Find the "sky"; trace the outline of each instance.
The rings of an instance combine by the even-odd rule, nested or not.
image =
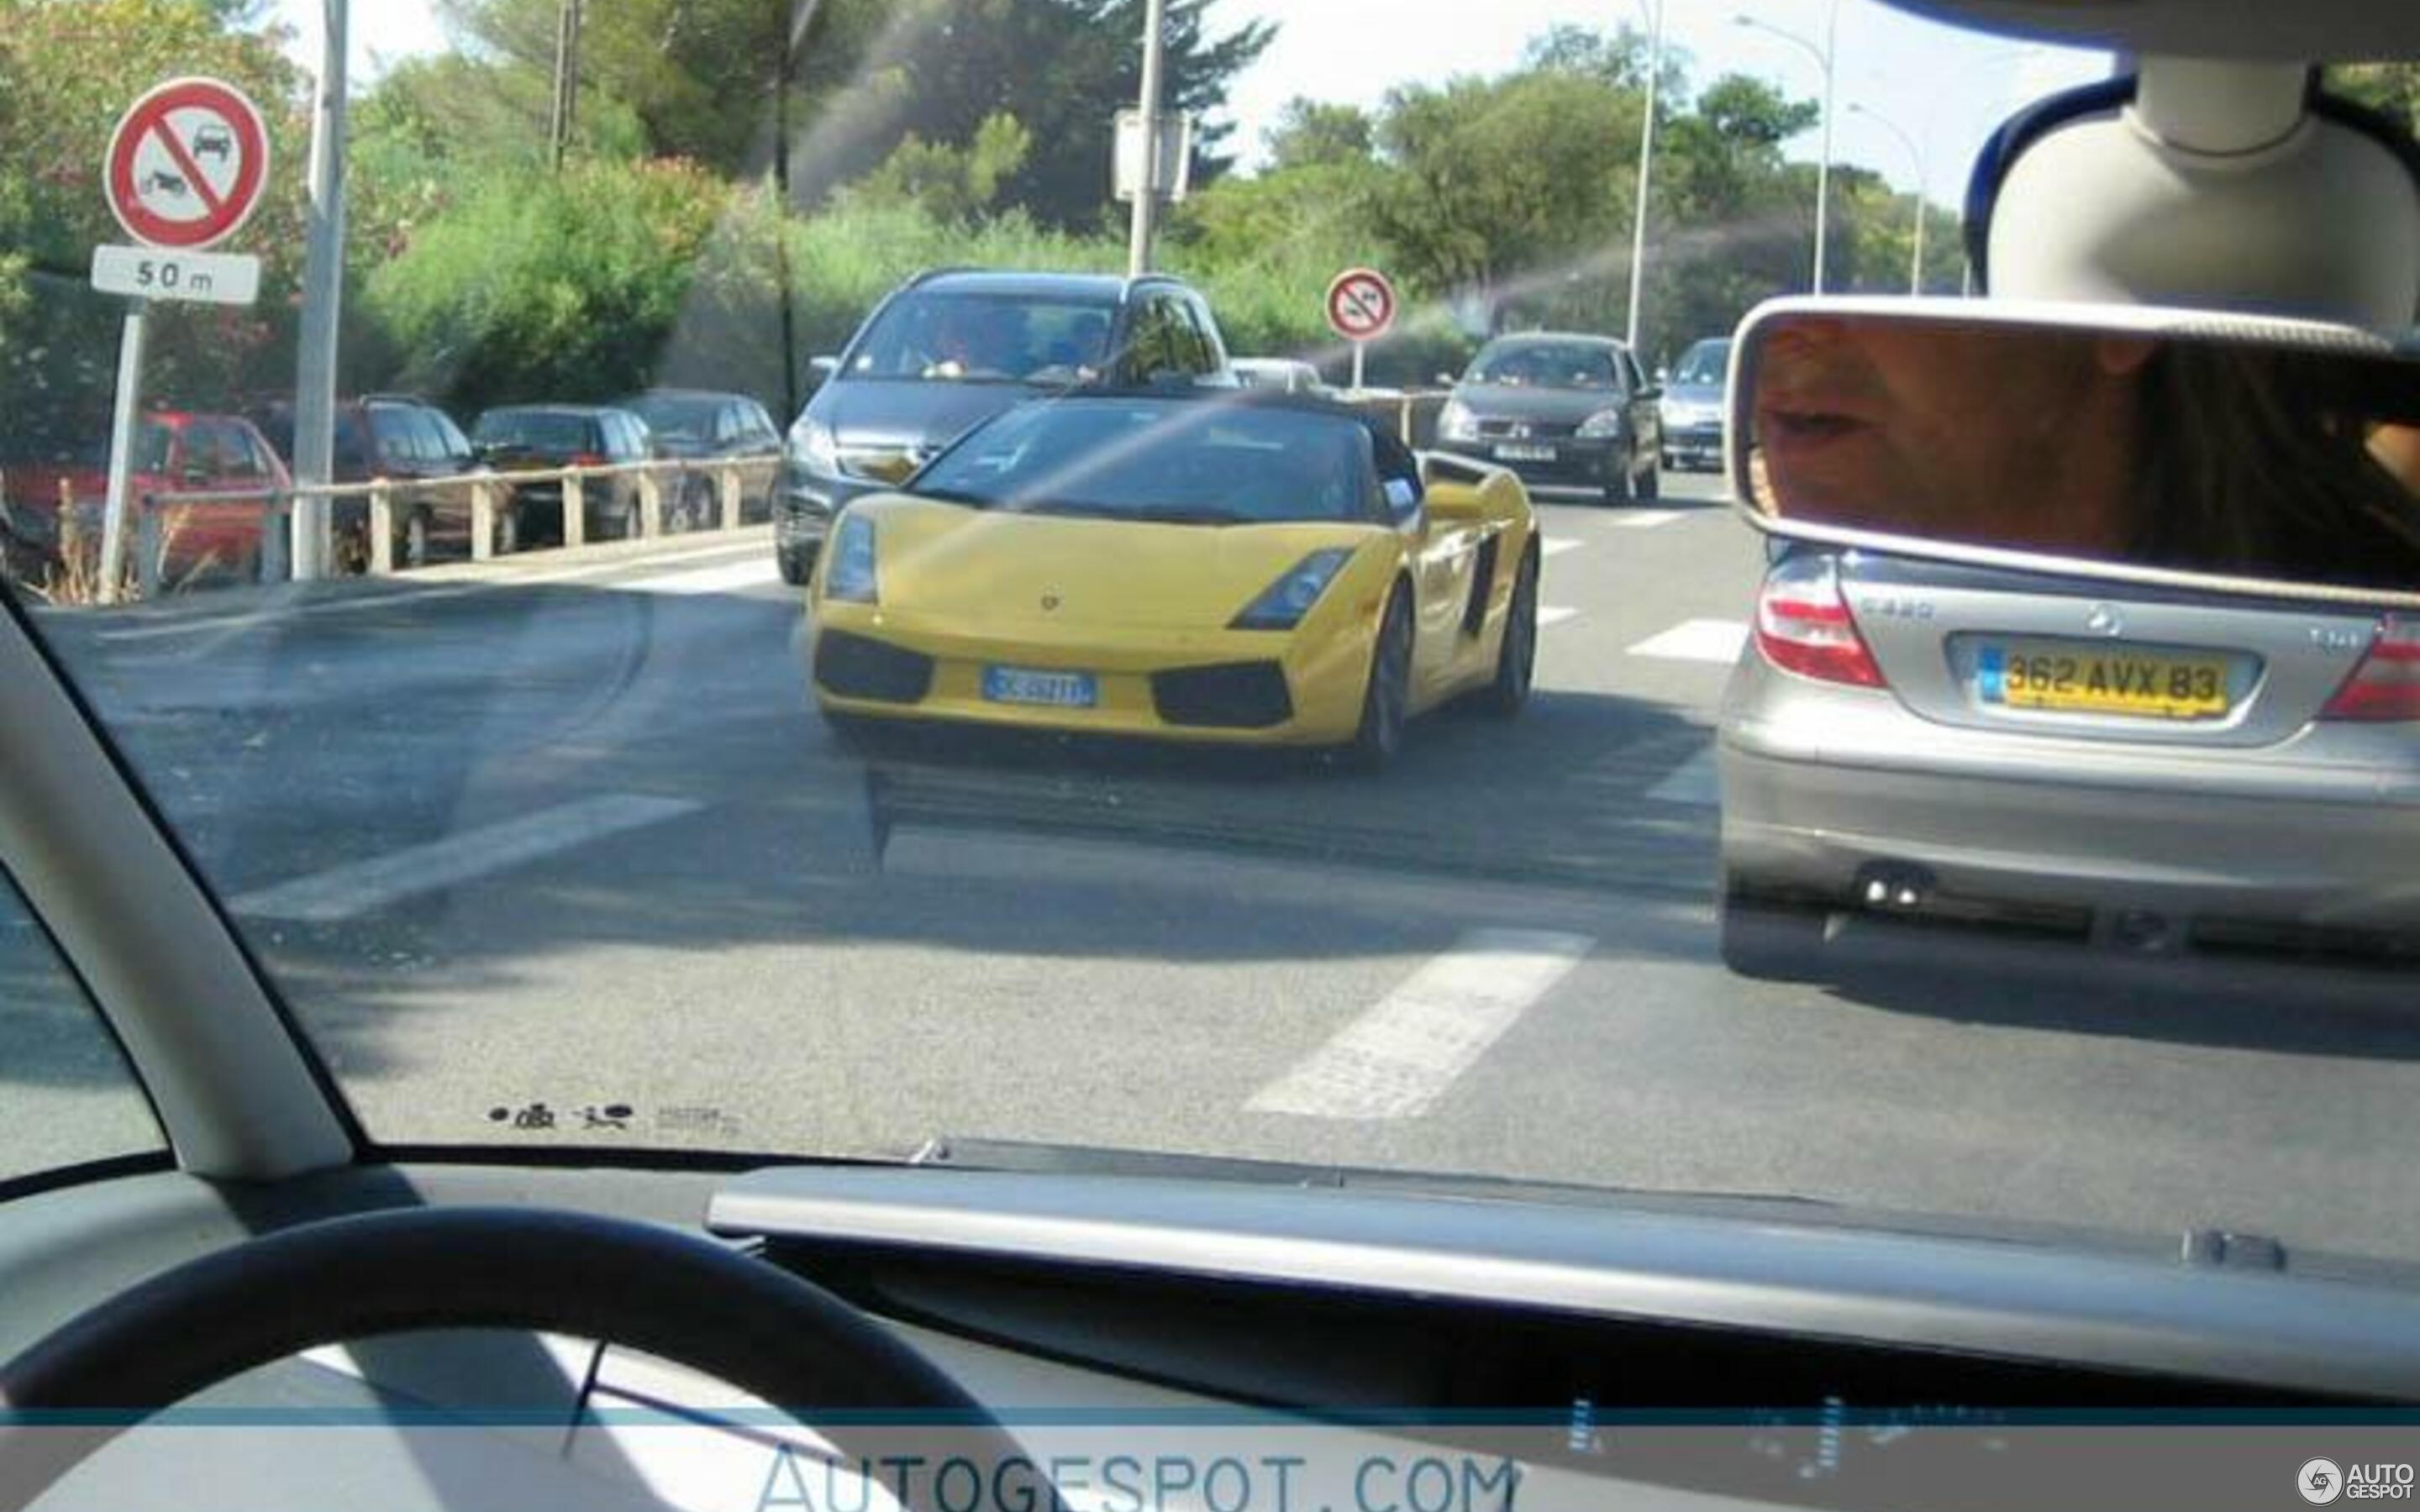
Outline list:
[[[1821,47],[1829,7],[1838,4],[1833,161],[1870,168],[1901,191],[1916,187],[1920,153],[1926,192],[1938,203],[1957,204],[1976,152],[1993,129],[2021,104],[2056,88],[2107,75],[2108,54],[2026,45],[1946,27],[1870,0],[1664,0],[1667,44],[1685,54],[1693,86],[1734,70],[1772,82],[1799,99],[1820,95],[1823,72],[1809,49],[1735,21],[1742,12]],[[1278,39],[1235,85],[1229,111],[1238,128],[1232,141],[1249,169],[1261,156],[1263,136],[1287,100],[1299,96],[1374,106],[1394,85],[1501,71],[1516,64],[1528,40],[1559,22],[1646,28],[1651,0],[1215,0],[1210,15],[1223,27],[1263,19],[1279,22]],[[448,47],[451,41],[427,0],[352,0],[349,69],[356,90],[395,60]],[[294,28],[297,56],[315,64],[319,47],[320,0],[277,0],[270,14]],[[1822,135],[1813,130],[1789,146],[1792,156],[1813,162]]]

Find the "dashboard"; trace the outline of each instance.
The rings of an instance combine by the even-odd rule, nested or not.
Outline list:
[[[186,1512],[325,1501],[389,1508],[675,1506],[703,1512],[880,1508],[904,1500],[950,1511],[1459,1512],[1621,1506],[2036,1508],[2118,1503],[2213,1508],[2291,1505],[2305,1465],[2325,1464],[2350,1499],[2388,1498],[2410,1469],[2420,1320],[2398,1288],[2212,1262],[2209,1250],[2071,1252],[2020,1242],[1852,1228],[1783,1207],[1751,1220],[1683,1207],[1575,1207],[1306,1185],[917,1167],[781,1166],[750,1172],[514,1168],[425,1164],[321,1177],[267,1197],[161,1174],[12,1202],[0,1233],[0,1344],[123,1273],[330,1211],[497,1200],[608,1211],[697,1231],[811,1280],[883,1321],[991,1408],[1032,1458],[1022,1479],[962,1475],[918,1455],[930,1426],[895,1425],[896,1460],[857,1458],[714,1380],[607,1342],[499,1333],[404,1335],[321,1350],[218,1387],[188,1416],[120,1441],[52,1492],[43,1508],[122,1506],[173,1491]],[[65,1207],[55,1232],[112,1235],[103,1254],[46,1249],[42,1211]]]

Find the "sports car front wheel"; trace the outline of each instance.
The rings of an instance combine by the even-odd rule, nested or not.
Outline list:
[[[1373,651],[1359,727],[1345,752],[1348,763],[1357,770],[1375,774],[1391,764],[1401,750],[1408,719],[1413,613],[1407,593],[1399,585],[1390,597]]]

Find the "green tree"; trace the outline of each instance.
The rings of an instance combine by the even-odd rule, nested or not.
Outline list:
[[[795,195],[804,204],[879,168],[912,134],[923,147],[900,167],[927,167],[933,147],[973,148],[985,119],[1005,113],[1028,130],[1031,149],[999,192],[1047,223],[1096,224],[1107,199],[1110,118],[1137,96],[1143,0],[620,0],[587,9],[580,55],[582,112],[627,110],[648,154],[689,157],[726,174],[759,173],[769,161],[784,58],[789,58]],[[496,94],[516,106],[521,140],[542,142],[561,0],[445,0],[445,9],[486,63],[501,71]],[[1264,23],[1214,34],[1207,0],[1169,0],[1164,28],[1168,107],[1205,115],[1223,103],[1230,82],[1264,51],[1274,32]],[[1197,180],[1215,178],[1230,162],[1219,147],[1231,127],[1214,121],[1198,133]],[[790,47],[793,18],[804,19],[795,50]],[[475,119],[487,107],[465,103]]]
[[[1635,183],[1643,96],[1591,72],[1533,68],[1497,80],[1457,79],[1441,87],[1399,88],[1388,97],[1378,135],[1393,175],[1373,206],[1376,229],[1399,254],[1413,279],[1437,291],[1466,292],[1489,309],[1521,318],[1605,324],[1627,277],[1627,229]]]
[[[850,196],[871,204],[913,204],[943,221],[966,221],[995,206],[1004,182],[1021,167],[1032,148],[1032,134],[1013,116],[1001,111],[986,117],[965,147],[929,142],[911,132],[875,172],[849,188]]]
[[[1321,102],[1297,96],[1281,108],[1277,124],[1265,133],[1270,173],[1319,165],[1368,163],[1375,148],[1375,127],[1368,113],[1355,104]]]

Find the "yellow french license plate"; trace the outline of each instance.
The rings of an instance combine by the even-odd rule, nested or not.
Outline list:
[[[2230,710],[2228,661],[2225,656],[2183,655],[2109,646],[2055,641],[2015,640],[1982,644],[1977,659],[1977,692],[1983,702],[2009,707],[2052,711],[2102,713],[2172,719],[2223,718]]]

